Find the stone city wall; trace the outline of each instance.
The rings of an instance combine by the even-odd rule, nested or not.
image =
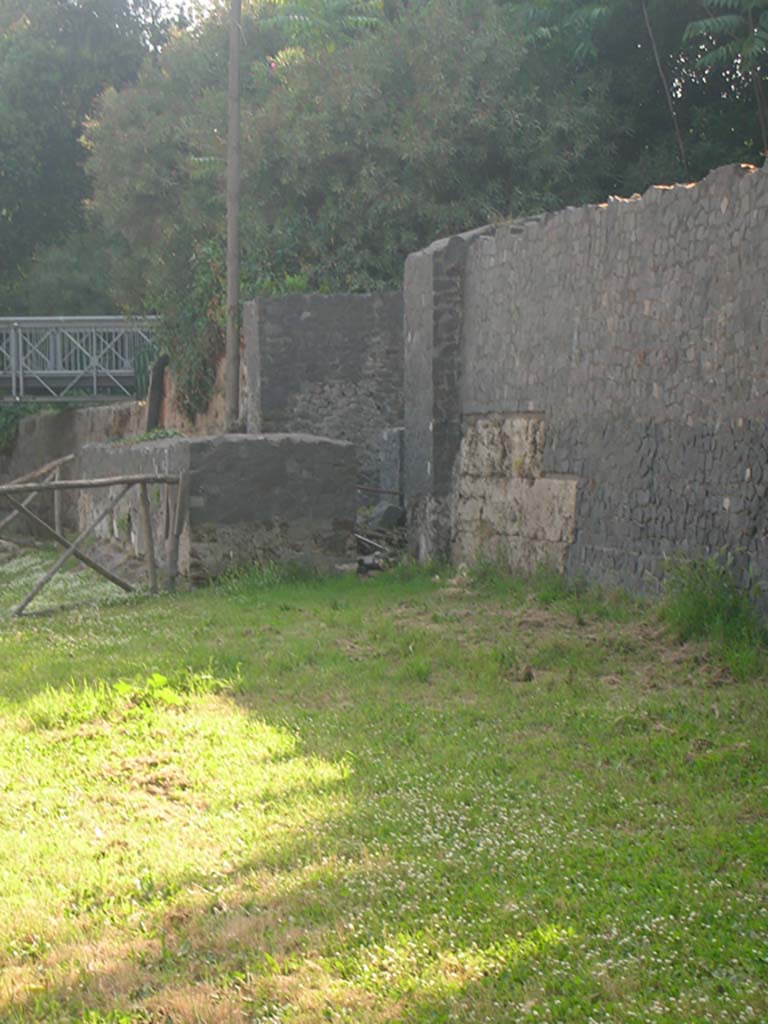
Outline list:
[[[406,490],[414,551],[462,558],[505,557],[517,568],[542,560],[592,580],[653,587],[669,553],[711,554],[727,548],[753,576],[768,583],[768,169],[733,166],[718,169],[697,185],[652,188],[641,197],[567,211],[444,241],[409,258],[406,268]]]

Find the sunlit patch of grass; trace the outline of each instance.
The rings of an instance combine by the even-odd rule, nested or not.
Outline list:
[[[369,580],[284,574],[269,567],[198,592],[80,609],[0,624],[0,1020],[15,1024],[157,1024],[251,1020],[269,1024],[469,1024],[625,1022],[748,1024],[768,1017],[763,967],[766,744],[766,680],[737,674],[725,684],[717,656],[704,644],[671,643],[652,610],[626,599],[549,581],[512,581],[488,571],[468,578],[410,567]]]

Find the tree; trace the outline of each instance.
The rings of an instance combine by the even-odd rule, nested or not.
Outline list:
[[[434,0],[351,5],[345,0],[295,0],[295,4],[247,11],[243,24],[242,292],[247,295],[300,289],[361,291],[400,285],[404,255],[437,237],[496,219],[626,194],[681,176],[681,148],[694,178],[723,162],[754,159],[754,99],[748,80],[729,69],[700,68],[697,49],[683,40],[686,25],[701,11],[700,0]],[[147,60],[135,86],[107,90],[88,129],[94,210],[123,254],[114,271],[115,294],[123,305],[160,312],[188,413],[206,404],[224,320],[224,145],[226,118],[226,27],[219,12]]]
[[[135,85],[120,91],[108,88],[88,126],[89,168],[93,184],[93,207],[119,254],[112,269],[113,288],[120,304],[131,309],[162,312],[164,343],[174,357],[188,413],[203,405],[213,381],[213,357],[221,349],[224,324],[226,122],[228,33],[225,15],[220,10],[188,32],[175,36],[154,61],[146,61]],[[242,20],[245,54],[241,69],[242,102],[245,109],[262,104],[276,82],[270,56],[280,50],[285,40],[274,26],[257,27],[257,15],[247,9]]]
[[[705,51],[697,61],[702,68],[728,68],[736,78],[746,74],[753,85],[761,133],[763,154],[768,156],[768,100],[764,81],[768,60],[768,0],[704,0],[710,15],[689,24],[685,34],[686,40],[699,39]],[[718,10],[724,13],[710,13]]]
[[[163,20],[152,0],[0,0],[0,241],[0,278],[7,284],[25,267],[36,248],[61,241],[68,232],[83,225],[83,201],[89,193],[84,167],[85,151],[80,140],[85,120],[93,110],[96,99],[106,85],[122,86],[134,78],[146,53],[158,48],[169,23]]]
[[[252,288],[273,287],[286,277],[303,279],[310,288],[362,290],[398,284],[405,254],[439,235],[464,229],[509,213],[522,213],[595,198],[593,167],[607,157],[602,143],[611,126],[610,108],[599,78],[528,64],[518,11],[487,2],[443,1],[423,5],[329,60],[318,55],[278,70],[280,85],[244,125],[244,202],[249,229],[243,266]]]
[[[686,34],[686,26],[702,12],[702,0],[509,0],[525,15],[527,35],[539,60],[600,73],[609,88],[616,127],[610,162],[600,170],[608,191],[629,192],[641,190],[654,181],[671,181],[681,177],[698,178],[720,163],[755,160],[760,152],[749,124],[754,115],[754,97],[746,87],[750,82],[727,67],[702,69],[698,62],[699,52]]]

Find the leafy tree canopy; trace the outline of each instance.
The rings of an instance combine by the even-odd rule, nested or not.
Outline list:
[[[37,247],[58,241],[82,223],[82,204],[89,191],[84,168],[85,151],[80,141],[84,123],[105,85],[123,86],[133,80],[145,56],[158,48],[171,26],[154,0],[0,0],[0,243],[0,280],[19,274]]]
[[[653,182],[698,178],[722,162],[757,159],[765,146],[766,0],[277,0],[248,6],[243,21],[243,293],[252,295],[301,288],[363,290],[399,284],[404,255],[434,238],[493,219],[640,191]],[[227,35],[223,5],[206,19],[168,36],[169,27],[148,0],[0,0],[0,132],[12,142],[0,156],[0,254],[7,264],[28,258],[30,243],[58,242],[74,227],[83,269],[90,251],[102,252],[97,274],[66,281],[66,244],[40,252],[24,286],[27,303],[53,302],[57,286],[68,303],[109,290],[110,300],[130,310],[161,312],[167,341],[182,375],[188,411],[205,402],[222,321]],[[90,194],[89,224],[82,228],[82,199]],[[85,176],[81,132],[84,122],[89,156]],[[34,14],[52,10],[59,28]]]

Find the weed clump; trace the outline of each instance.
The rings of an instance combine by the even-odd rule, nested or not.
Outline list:
[[[635,617],[641,611],[642,603],[622,590],[607,590],[596,584],[590,584],[582,578],[571,579],[552,568],[541,565],[529,576],[514,574],[502,565],[494,562],[481,562],[471,568],[469,578],[474,587],[487,595],[500,597],[512,604],[522,605],[533,600],[543,608],[564,611],[574,615],[579,622],[591,619],[625,622]]]
[[[753,677],[765,666],[768,631],[758,605],[756,588],[742,584],[734,570],[733,560],[728,557],[672,561],[665,580],[666,595],[661,607],[661,617],[681,644],[693,640],[708,640],[714,654],[722,658],[736,679],[743,680]]]

